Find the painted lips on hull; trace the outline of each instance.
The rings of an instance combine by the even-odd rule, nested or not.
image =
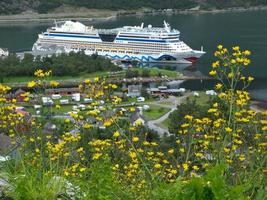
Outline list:
[[[198,61],[199,58],[200,60],[200,56],[201,57],[205,54],[207,53],[202,50],[201,51],[197,50],[194,50],[192,55],[188,57],[182,58],[185,60],[189,62],[194,63]]]
[[[186,60],[192,63],[194,63],[200,58],[194,57],[189,57],[187,58],[183,58]]]

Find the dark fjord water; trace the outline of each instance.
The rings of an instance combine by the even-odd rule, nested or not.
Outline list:
[[[156,15],[125,16],[109,21],[93,24],[96,28],[113,28],[125,25],[138,25],[142,22],[156,26],[162,26],[164,20],[170,23],[172,27],[178,29],[181,33],[181,39],[194,49],[200,49],[202,45],[207,53],[195,66],[197,70],[206,75],[210,69],[210,66],[213,60],[213,53],[216,48],[217,44],[221,43],[227,47],[235,45],[240,45],[243,49],[248,49],[252,51],[252,63],[248,69],[248,73],[256,78],[250,89],[253,97],[259,99],[267,101],[267,66],[266,62],[267,56],[267,11],[250,11],[246,12],[231,12],[212,14],[213,13],[197,14]],[[0,47],[5,47],[12,51],[29,50],[37,38],[37,34],[43,31],[53,24],[25,24],[18,25],[4,25],[0,26]],[[183,83],[183,87],[194,89],[207,89],[212,87],[211,83],[207,82],[191,81]]]

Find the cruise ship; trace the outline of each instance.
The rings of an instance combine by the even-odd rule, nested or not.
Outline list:
[[[71,20],[72,21],[55,22],[55,26],[47,29],[46,31],[38,35],[38,38],[32,49],[35,54],[48,52],[53,53],[64,53],[84,51],[85,54],[90,55],[95,54],[115,60],[128,61],[150,62],[189,63],[193,63],[206,53],[202,50],[194,50],[182,41],[180,39],[180,33],[177,29],[172,29],[169,24],[164,21],[163,27],[152,27],[152,24],[145,27],[143,22],[140,26],[125,26],[120,28],[110,29],[97,29],[92,26],[87,26],[77,21]]]

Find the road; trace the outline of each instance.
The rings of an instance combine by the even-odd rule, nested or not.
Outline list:
[[[160,100],[161,101],[150,103],[156,105],[163,107],[170,108],[171,110],[159,118],[155,120],[151,120],[147,122],[147,126],[151,129],[158,133],[160,137],[164,136],[164,134],[170,135],[170,134],[167,128],[160,127],[159,124],[160,124],[168,118],[171,112],[172,113],[175,109],[176,111],[177,106],[180,105],[185,98],[191,95],[191,93],[189,93],[181,97],[169,96],[169,98],[168,99]],[[174,103],[169,105],[161,104],[161,103],[165,101],[169,101]]]

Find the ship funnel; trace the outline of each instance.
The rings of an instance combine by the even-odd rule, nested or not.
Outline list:
[[[201,47],[201,51],[203,51],[204,50],[202,45]]]
[[[144,25],[143,21],[141,24],[141,29],[143,29]]]

